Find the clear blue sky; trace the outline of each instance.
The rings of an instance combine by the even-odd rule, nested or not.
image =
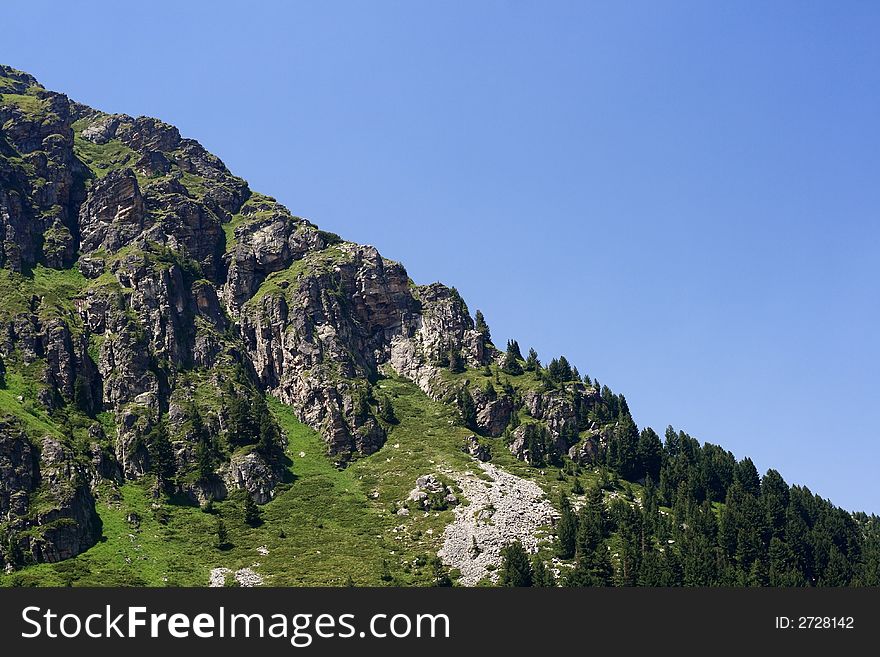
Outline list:
[[[419,284],[439,280],[458,287],[473,309],[483,309],[498,344],[513,336],[545,358],[564,353],[581,369],[626,395],[638,423],[662,430],[668,423],[754,459],[761,472],[775,466],[790,483],[802,483],[846,508],[880,512],[877,478],[880,431],[878,304],[880,297],[880,6],[875,2],[247,2],[54,3],[4,2],[0,61],[32,72],[47,86],[104,110],[160,116],[222,157],[233,171],[326,229],[376,246],[388,257],[402,261]]]

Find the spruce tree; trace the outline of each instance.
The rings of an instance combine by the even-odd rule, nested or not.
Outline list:
[[[225,524],[222,519],[218,518],[216,528],[216,541],[215,546],[219,549],[223,550],[229,546],[228,539],[228,533]]]
[[[461,387],[457,393],[456,400],[458,406],[461,421],[464,426],[472,430],[477,430],[477,418],[476,407],[472,397],[466,387]]]
[[[383,394],[379,401],[379,415],[380,419],[389,424],[397,424],[399,421],[397,417],[390,397]]]
[[[511,346],[517,343],[509,341],[507,350],[504,361],[501,368],[502,371],[512,376],[517,376],[523,374],[523,369],[519,361],[521,357],[518,346]]]
[[[567,496],[563,493],[560,494],[560,509],[561,513],[557,528],[556,547],[556,555],[562,559],[569,559],[573,557],[575,553],[578,526],[576,517]]]
[[[535,371],[540,368],[540,362],[538,358],[538,355],[534,348],[530,348],[528,355],[525,361],[525,370],[530,371]]]
[[[556,587],[556,582],[553,572],[548,568],[546,566],[543,560],[536,555],[532,560],[533,586],[538,587]]]
[[[491,343],[491,337],[490,330],[481,311],[477,309],[475,317],[475,329],[483,338],[486,343]]]
[[[573,371],[569,362],[565,356],[560,356],[558,363],[559,370],[558,375],[558,382],[564,382],[570,381],[574,378]]]
[[[431,560],[430,563],[432,574],[432,585],[436,587],[451,587],[453,583],[450,576],[441,559],[435,555]]]
[[[507,351],[513,354],[514,357],[519,360],[524,360],[517,341],[515,340],[509,340],[507,344]]]
[[[160,486],[166,486],[174,476],[175,466],[173,451],[165,422],[160,421],[148,433],[146,440],[150,466],[150,471],[157,476]]]
[[[251,496],[246,493],[244,505],[244,519],[247,524],[252,527],[256,527],[262,523],[261,512],[258,506]]]
[[[531,564],[525,550],[519,541],[515,541],[501,549],[502,563],[499,575],[499,585],[510,587],[531,587],[533,583],[533,576]]]

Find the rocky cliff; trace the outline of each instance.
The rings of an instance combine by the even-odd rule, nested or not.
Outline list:
[[[42,87],[30,75],[0,66],[0,266],[6,296],[0,317],[8,399],[0,432],[4,453],[2,528],[7,538],[0,553],[35,561],[63,559],[92,545],[100,534],[92,497],[119,480],[149,478],[156,492],[176,493],[202,503],[242,487],[260,503],[270,499],[284,472],[284,438],[264,404],[266,392],[291,406],[299,418],[322,433],[328,453],[341,468],[352,456],[374,453],[385,441],[386,429],[372,385],[386,368],[410,379],[436,400],[469,394],[476,408],[476,430],[498,437],[522,407],[548,426],[560,454],[565,448],[566,426],[577,422],[570,402],[549,397],[489,396],[480,388],[448,377],[450,356],[469,368],[480,368],[501,355],[478,329],[457,292],[440,284],[415,286],[401,265],[383,258],[374,247],[349,243],[292,214],[274,199],[254,192],[203,147],[160,120],[99,112]],[[527,450],[514,441],[512,449],[525,459]]]

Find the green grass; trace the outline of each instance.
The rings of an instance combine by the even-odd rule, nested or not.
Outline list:
[[[319,251],[308,252],[305,257],[292,263],[288,268],[271,274],[266,278],[253,296],[246,302],[245,307],[252,307],[259,304],[266,295],[284,295],[289,287],[296,288],[298,282],[303,276],[320,274],[331,270],[335,266],[348,261],[350,255],[334,245]]]
[[[20,420],[23,424],[26,431],[32,438],[37,439],[48,434],[57,437],[62,435],[60,428],[51,418],[37,399],[37,393],[43,386],[36,384],[35,373],[25,377],[21,373],[14,371],[8,371],[5,377],[5,386],[0,389],[0,416],[10,415]]]
[[[98,179],[102,178],[112,171],[132,166],[138,159],[137,153],[117,139],[111,140],[103,144],[96,144],[81,138],[77,132],[74,141],[74,151],[77,156],[90,170]],[[138,176],[138,184],[144,184],[148,179]]]
[[[80,324],[80,318],[74,307],[73,300],[81,294],[89,282],[76,267],[64,270],[48,268],[42,265],[37,265],[32,272],[35,293],[42,298],[41,314],[51,314],[67,318],[69,324]]]
[[[196,175],[188,172],[181,172],[180,181],[183,186],[193,195],[197,197],[201,197],[205,195],[207,189],[205,185],[205,179],[201,176]]]
[[[104,538],[99,544],[73,559],[61,563],[31,566],[10,575],[0,575],[0,585],[206,585],[211,567],[254,568],[268,585],[291,586],[344,585],[349,577],[356,585],[426,585],[432,580],[426,557],[436,552],[443,527],[452,517],[451,511],[402,517],[392,513],[398,500],[405,500],[417,477],[447,467],[471,467],[468,457],[459,450],[465,430],[447,423],[453,418],[446,407],[429,399],[410,382],[392,378],[380,382],[381,391],[393,397],[400,423],[391,429],[387,444],[376,454],[362,458],[345,469],[337,469],[326,455],[326,446],[316,432],[298,421],[290,407],[270,398],[270,408],[289,439],[288,453],[292,460],[290,482],[280,486],[276,498],[261,507],[263,524],[253,529],[244,522],[242,493],[233,493],[228,500],[216,503],[214,515],[192,507],[160,502],[169,519],[167,525],[156,521],[148,481],[127,483],[120,488],[120,500],[112,501],[112,488],[103,486],[97,508],[104,524]],[[228,530],[230,547],[224,551],[214,547],[217,518],[222,518]],[[130,512],[141,517],[140,529],[134,530],[125,519]],[[382,579],[383,559],[394,578],[392,583]],[[14,391],[0,390],[0,405]],[[258,547],[267,547],[268,555],[259,554]]]
[[[280,485],[275,499],[261,507],[263,523],[254,529],[244,522],[242,492],[234,492],[229,499],[216,503],[212,515],[191,506],[153,500],[148,494],[150,480],[124,484],[116,501],[111,486],[101,486],[97,509],[104,523],[104,540],[80,556],[62,563],[31,566],[10,575],[0,575],[0,585],[206,585],[211,568],[223,567],[235,570],[249,566],[264,577],[264,585],[289,586],[345,585],[349,578],[357,585],[429,585],[432,575],[426,560],[440,548],[443,529],[455,517],[452,510],[425,512],[413,508],[408,516],[396,515],[400,502],[404,502],[419,476],[432,473],[452,484],[446,472],[480,471],[475,462],[461,449],[470,431],[458,425],[453,407],[427,397],[414,383],[390,374],[376,383],[377,393],[390,397],[400,423],[388,427],[388,442],[374,455],[357,458],[346,469],[337,469],[326,454],[326,445],[315,431],[298,421],[292,409],[270,397],[268,405],[288,439],[287,453],[292,462],[287,483]],[[492,448],[492,462],[515,474],[538,483],[555,503],[560,490],[570,494],[574,476],[559,477],[557,467],[533,468],[511,456],[502,439],[481,438]],[[25,383],[14,375],[8,390],[0,390],[0,411],[5,410]],[[227,526],[230,546],[223,550],[214,547],[217,519]],[[52,419],[37,412],[27,419],[30,429],[53,429]],[[584,488],[597,483],[599,472],[582,468],[578,476]],[[141,525],[136,531],[125,519],[130,512],[138,514]],[[168,517],[167,525],[158,521],[153,506],[159,504]],[[382,580],[384,560],[393,579]],[[257,550],[263,546],[269,550],[265,556]],[[638,495],[640,487],[626,484]]]
[[[46,113],[48,108],[48,102],[34,95],[26,94],[4,93],[0,95],[0,105],[14,105],[20,109],[25,116],[30,119],[38,118]]]

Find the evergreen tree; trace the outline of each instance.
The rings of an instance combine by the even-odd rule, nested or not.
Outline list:
[[[627,414],[621,414],[609,444],[608,465],[615,470],[624,478],[632,482],[644,475],[639,457],[638,450],[639,435],[638,430],[631,416]]]
[[[227,423],[227,435],[230,446],[234,448],[254,443],[257,436],[258,428],[254,426],[252,415],[247,400],[243,397],[230,385],[227,391],[226,405],[228,418]]]
[[[251,494],[245,494],[244,511],[244,519],[247,524],[252,527],[256,527],[262,523],[261,511],[256,503],[250,495]]]
[[[465,361],[460,352],[457,348],[454,348],[449,351],[448,360],[449,358],[449,368],[452,373],[460,373],[465,371]]]
[[[379,415],[380,419],[389,424],[397,424],[399,421],[397,417],[391,400],[388,395],[382,395],[379,401]]]
[[[196,457],[197,471],[199,481],[206,482],[210,480],[214,474],[214,463],[212,451],[205,440],[201,440],[197,443],[195,453]]]
[[[218,518],[216,528],[216,541],[215,546],[219,549],[223,550],[229,547],[228,534],[225,524],[222,519]]]
[[[763,478],[760,486],[761,492],[761,500],[768,529],[772,535],[782,537],[784,530],[786,518],[786,510],[789,503],[789,488],[779,472],[770,468]]]
[[[547,367],[546,374],[551,383],[559,383],[562,379],[562,369],[559,365],[559,358],[554,358]]]
[[[519,361],[521,358],[521,354],[519,354],[519,348],[515,341],[508,341],[508,346],[504,361],[501,368],[503,372],[512,376],[517,376],[523,374],[523,369]]]
[[[560,356],[558,363],[559,369],[558,382],[567,382],[574,379],[573,371],[569,362],[565,356]]]
[[[76,376],[74,382],[74,393],[73,398],[75,406],[81,411],[88,415],[92,415],[92,410],[91,395],[85,378],[80,371]]]
[[[431,560],[430,563],[433,578],[432,585],[436,587],[452,587],[452,581],[450,576],[441,559],[435,555]]]
[[[475,317],[475,329],[483,338],[486,343],[491,343],[491,339],[490,330],[481,311],[477,309]]]
[[[355,394],[354,415],[357,420],[362,423],[368,421],[366,420],[370,417],[371,411],[368,392],[362,388],[359,388]]]
[[[161,421],[154,425],[147,435],[146,441],[149,458],[150,470],[157,478],[161,486],[165,486],[173,479],[175,468],[174,455],[165,422]]]
[[[637,457],[641,471],[643,472],[645,476],[649,476],[656,481],[659,477],[662,460],[662,444],[659,437],[654,430],[649,427],[640,432],[637,448]]]
[[[457,391],[456,401],[458,406],[461,421],[464,426],[472,430],[477,430],[476,407],[472,397],[466,387],[462,387]]]
[[[501,549],[502,563],[499,574],[499,585],[509,587],[531,587],[533,583],[533,571],[527,554],[520,541],[515,541]]]
[[[584,489],[579,478],[575,476],[572,488],[572,495],[580,495],[584,493]]]
[[[563,492],[560,496],[560,517],[557,528],[556,547],[556,555],[562,559],[569,559],[573,557],[575,553],[578,525],[576,516],[567,497]]]
[[[548,568],[546,566],[543,560],[537,556],[535,556],[532,561],[533,586],[538,587],[556,587],[556,582],[553,572]]]
[[[538,355],[534,348],[530,348],[528,355],[525,362],[525,370],[530,371],[535,371],[540,369],[541,365],[539,360]]]

